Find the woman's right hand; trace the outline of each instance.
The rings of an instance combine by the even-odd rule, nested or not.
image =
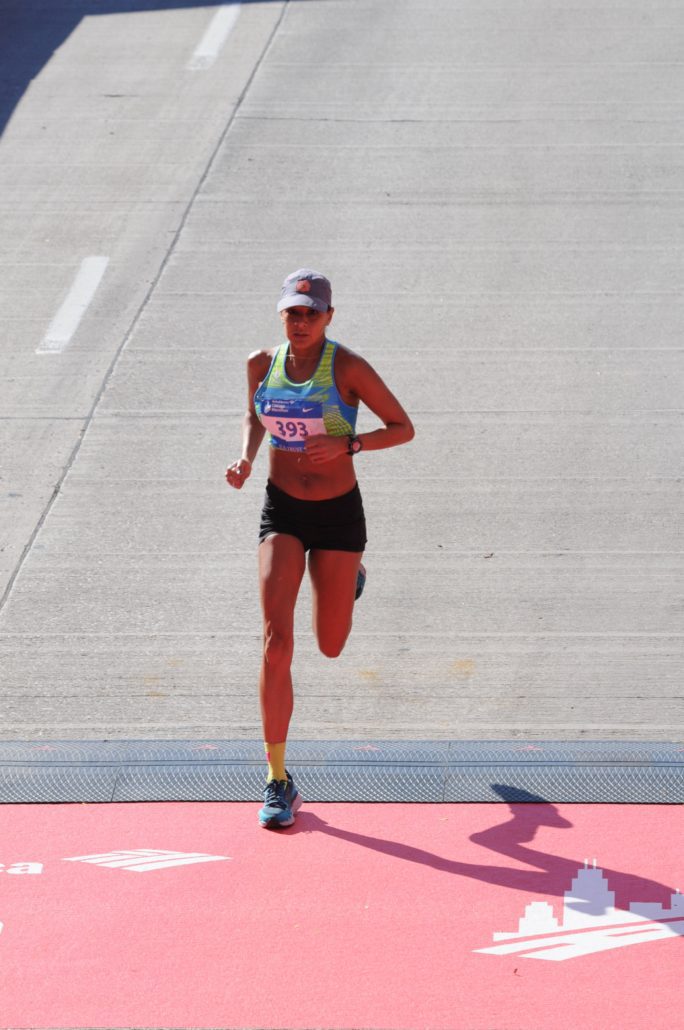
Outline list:
[[[240,459],[230,465],[226,471],[226,479],[229,485],[237,489],[241,489],[244,483],[251,475],[252,467],[251,463],[246,459]]]

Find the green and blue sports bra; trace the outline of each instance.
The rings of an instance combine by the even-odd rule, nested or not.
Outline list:
[[[354,434],[358,408],[345,403],[336,386],[334,375],[334,363],[338,344],[334,341],[326,339],[316,371],[310,379],[301,383],[291,381],[286,375],[285,364],[289,345],[286,341],[276,350],[267,374],[254,395],[255,410],[260,421],[269,433],[271,446],[285,451],[304,451],[307,436],[323,434],[338,436]]]

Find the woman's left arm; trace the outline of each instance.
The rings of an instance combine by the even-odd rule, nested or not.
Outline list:
[[[348,355],[345,379],[345,385],[384,423],[384,427],[359,435],[364,451],[378,450],[392,447],[408,442],[414,438],[415,431],[411,420],[401,404],[372,366],[358,355]]]
[[[337,365],[338,387],[343,386],[344,392],[361,401],[385,424],[383,428],[359,434],[363,450],[371,451],[397,446],[413,439],[415,432],[412,422],[401,404],[368,362],[356,355],[338,351],[336,359]],[[317,464],[349,456],[347,437],[323,435],[311,436],[306,442],[306,453],[310,460]]]

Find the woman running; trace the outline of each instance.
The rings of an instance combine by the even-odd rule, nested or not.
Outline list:
[[[260,700],[268,773],[259,822],[268,829],[290,826],[302,800],[285,765],[285,750],[293,703],[291,671],[295,603],[306,566],[307,550],[313,601],[313,628],[321,651],[328,657],[340,656],[351,629],[354,603],[363,589],[366,573],[361,561],[366,542],[364,511],[352,459],[356,453],[393,447],[411,440],[415,433],[408,415],[377,373],[364,359],[325,336],[334,314],[330,281],[311,269],[299,269],[285,279],[277,306],[287,338],[278,348],[253,352],[247,361],[248,407],[244,418],[242,456],[225,471],[228,484],[240,490],[250,475],[255,458],[266,432],[270,435],[270,468],[260,526],[258,555],[264,639],[260,684]],[[359,436],[354,435],[359,402],[363,402],[385,426]]]

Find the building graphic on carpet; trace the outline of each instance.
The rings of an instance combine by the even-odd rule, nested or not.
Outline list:
[[[608,881],[594,859],[592,867],[586,859],[583,868],[579,868],[570,888],[564,895],[562,920],[557,919],[551,904],[545,901],[535,901],[527,905],[516,932],[498,932],[493,934],[494,946],[474,950],[479,953],[501,955],[517,954],[521,957],[560,961],[627,946],[684,936],[684,897],[678,889],[671,897],[669,908],[657,903],[632,902],[627,910],[615,908],[615,892],[609,889]]]

